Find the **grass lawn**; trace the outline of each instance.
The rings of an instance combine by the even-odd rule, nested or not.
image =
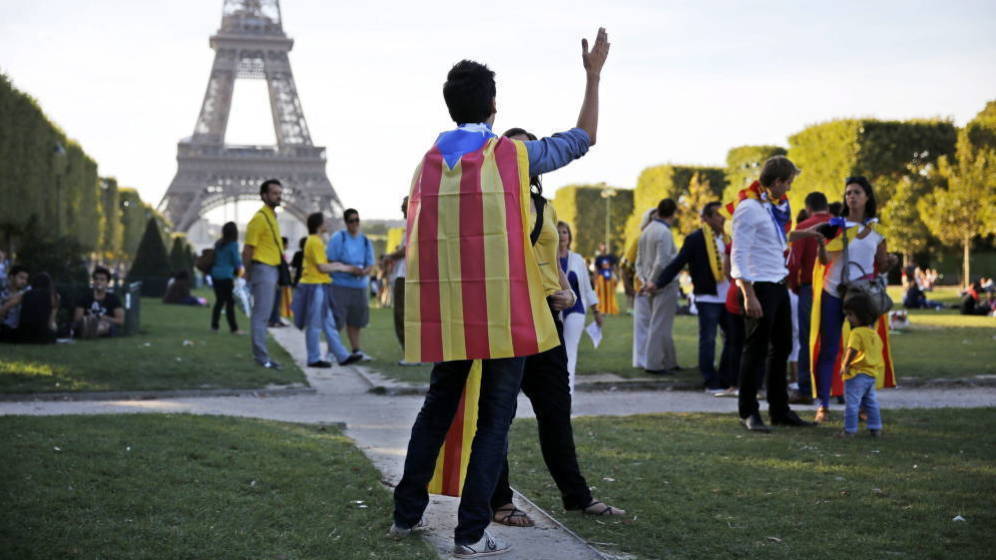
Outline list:
[[[663,414],[622,417],[586,417],[573,421],[581,466],[595,497],[628,510],[626,520],[589,518],[563,511],[559,495],[540,456],[534,420],[516,420],[511,434],[510,483],[585,538],[645,559],[758,558],[796,559],[842,557],[857,559],[906,558],[992,558],[992,530],[996,525],[996,435],[979,427],[996,424],[996,409],[884,410],[885,438],[873,440],[864,433],[853,439],[837,440],[830,435],[839,428],[782,429],[771,435],[749,434],[738,425],[733,414]]]
[[[967,377],[982,374],[996,374],[996,318],[960,316],[956,310],[910,310],[911,329],[892,337],[893,351],[897,374],[901,377],[933,378],[942,377]],[[622,314],[607,317],[603,330],[604,336],[599,348],[595,349],[586,335],[582,338],[578,361],[578,376],[612,373],[629,378],[647,378],[645,372],[632,368],[632,317]],[[378,359],[369,366],[392,378],[415,383],[428,383],[429,367],[403,367],[396,364],[403,354],[394,334],[392,309],[371,309],[371,325],[364,332],[364,349]],[[697,369],[698,337],[698,322],[695,316],[680,315],[676,318],[673,335],[680,365],[688,369],[669,379],[701,384],[701,376]],[[956,289],[944,287],[928,294],[930,299],[952,304],[959,300]],[[889,290],[895,301],[902,302],[898,287]],[[722,348],[719,340],[717,346],[717,359]],[[624,300],[620,296],[620,309],[625,309]]]
[[[6,444],[8,455],[18,459],[0,462],[3,507],[0,516],[0,557],[26,559],[114,558],[227,559],[435,559],[430,547],[416,538],[398,543],[384,537],[390,524],[392,505],[390,494],[379,482],[379,473],[338,429],[257,420],[183,415],[135,415],[52,417],[0,417],[0,437]]]
[[[252,361],[249,337],[232,335],[224,327],[218,335],[210,331],[210,308],[162,304],[157,298],[143,298],[141,304],[141,331],[137,336],[81,341],[70,344],[44,345],[0,345],[0,393],[15,393],[68,391],[147,390],[234,388],[261,388],[271,384],[305,383],[305,377],[286,351],[271,338],[269,347],[272,357],[285,367],[282,371],[261,368]],[[238,313],[239,326],[248,330],[248,318]]]

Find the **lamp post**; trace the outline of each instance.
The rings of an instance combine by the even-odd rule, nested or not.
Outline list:
[[[611,253],[610,247],[611,247],[610,241],[611,237],[610,229],[611,201],[618,193],[616,189],[609,187],[604,187],[604,183],[602,183],[603,187],[600,194],[606,201],[605,226],[605,249],[607,253]]]

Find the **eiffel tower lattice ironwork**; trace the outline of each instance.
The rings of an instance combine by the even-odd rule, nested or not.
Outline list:
[[[267,178],[278,178],[284,186],[283,207],[303,221],[310,212],[321,211],[336,218],[340,214],[342,206],[327,176],[325,148],[313,145],[292,74],[288,54],[294,42],[283,32],[279,0],[224,0],[221,29],[209,39],[216,53],[203,103],[193,135],[178,142],[178,171],[158,207],[173,224],[176,231],[185,232],[206,212],[225,203],[241,200],[258,200],[258,186]],[[231,145],[224,143],[235,79],[263,79],[267,81],[276,146]]]

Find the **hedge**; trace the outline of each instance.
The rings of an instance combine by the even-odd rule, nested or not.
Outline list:
[[[665,164],[646,168],[640,173],[633,197],[633,210],[625,224],[625,239],[627,244],[639,236],[639,221],[646,211],[657,206],[661,199],[671,197],[677,202],[688,190],[693,177],[697,173],[700,179],[707,181],[716,199],[719,200],[727,185],[726,170],[715,167],[694,166]]]
[[[626,221],[633,211],[633,190],[606,186],[602,185],[573,185],[562,187],[556,191],[552,204],[556,211],[559,219],[571,225],[573,236],[572,250],[586,257],[595,256],[599,244],[605,241],[605,228],[606,210],[609,204],[602,196],[602,191],[607,188],[613,188],[617,194],[611,200],[610,231],[610,252],[622,254]]]
[[[770,157],[787,154],[787,150],[779,146],[767,145],[745,145],[730,149],[727,154],[726,180],[728,184],[722,195],[722,202],[728,202],[734,200],[738,192],[750,184],[759,177],[761,166]]]
[[[163,240],[158,220],[154,217],[148,219],[145,230],[128,275],[128,282],[143,281],[142,296],[155,297],[161,297],[165,292],[166,284],[171,274],[170,262]]]

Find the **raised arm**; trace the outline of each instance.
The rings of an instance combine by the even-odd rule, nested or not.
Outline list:
[[[587,39],[582,39],[582,59],[584,68],[586,72],[586,81],[584,97],[576,126],[586,131],[590,139],[589,146],[595,145],[596,141],[599,106],[599,91],[600,73],[608,55],[610,46],[605,29],[600,27],[593,47],[589,52],[589,45]]]

